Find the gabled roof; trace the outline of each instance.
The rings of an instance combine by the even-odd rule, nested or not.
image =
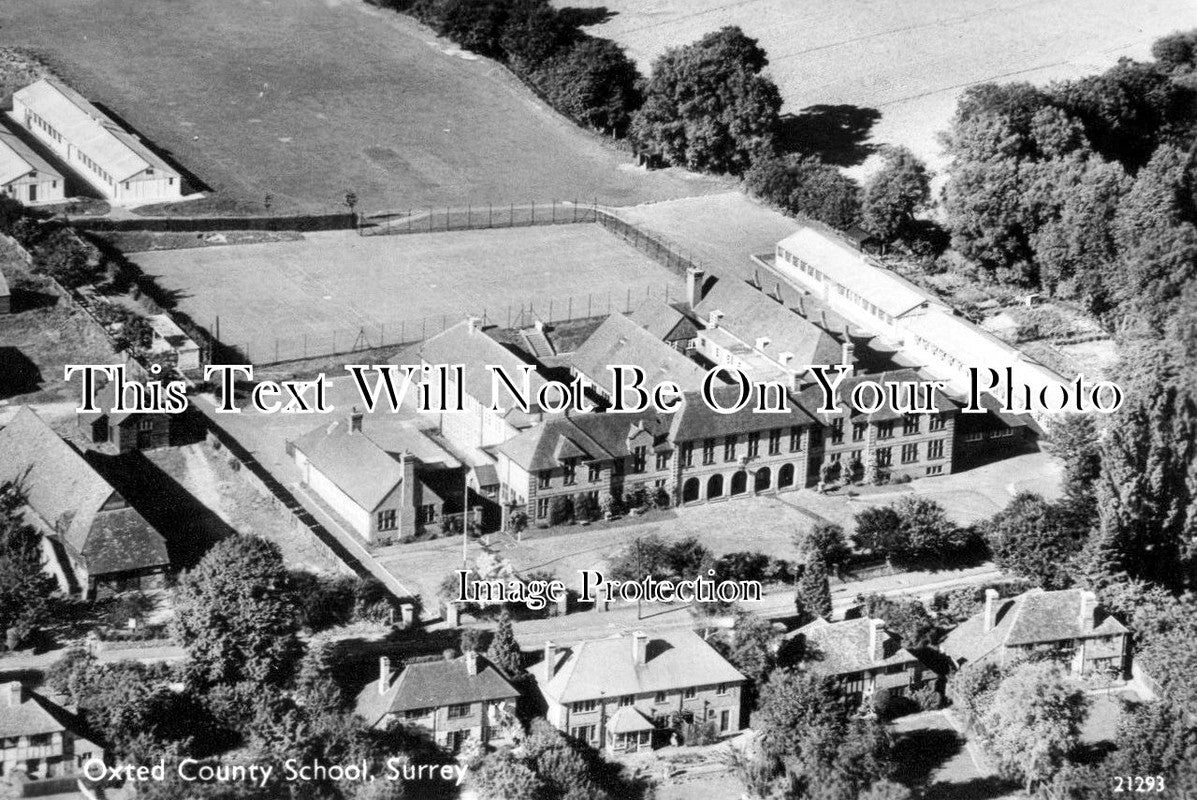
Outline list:
[[[746,678],[692,630],[676,631],[655,631],[648,634],[645,663],[639,665],[634,662],[632,635],[621,635],[604,639],[583,641],[555,653],[556,664],[553,677],[547,678],[544,666],[533,671],[545,696],[559,703],[564,703],[615,696],[649,693],[724,683],[740,683]]]
[[[558,467],[565,458],[577,458],[584,462],[608,460],[625,457],[630,454],[628,443],[641,429],[649,436],[655,451],[668,446],[669,417],[649,411],[639,414],[588,413],[554,416],[506,441],[496,448],[496,452],[503,455],[526,470],[536,471]]]
[[[610,365],[627,365],[640,367],[645,373],[644,385],[650,387],[664,380],[672,380],[684,391],[696,391],[700,389],[707,371],[690,359],[619,312],[609,316],[568,360],[574,369],[591,380],[611,397],[615,390]]]
[[[150,414],[160,415],[165,412],[126,411],[122,412],[115,412],[109,411],[115,403],[115,384],[110,382],[96,391],[95,399],[98,411],[92,412],[81,412],[77,414],[78,420],[89,423],[93,422],[103,417],[107,417],[112,424],[119,424],[132,417]]]
[[[902,646],[898,638],[881,629],[877,632],[882,638],[884,659],[874,659],[871,647],[871,632],[874,621],[868,618],[860,618],[835,622],[829,622],[821,617],[787,635],[788,640],[801,639],[805,653],[804,665],[810,671],[822,675],[833,676],[884,668],[892,665],[916,662],[917,658]]]
[[[428,364],[463,365],[464,391],[488,409],[491,403],[493,377],[489,365],[500,366],[515,385],[521,387],[522,367],[535,365],[525,361],[487,334],[476,322],[467,319],[428,339],[416,348],[417,355]],[[531,401],[534,406],[536,392],[546,381],[534,368],[529,379]],[[502,405],[509,405],[505,389],[500,389],[499,400]]]
[[[753,387],[751,400],[740,410],[730,414],[719,413],[706,403],[699,393],[687,393],[682,409],[673,415],[673,423],[669,438],[675,443],[706,438],[761,431],[782,427],[808,425],[815,422],[815,418],[787,392],[781,404],[785,411],[755,412],[760,393],[759,388]],[[735,404],[739,393],[739,386],[717,387],[713,393],[715,399],[722,407],[729,408]],[[766,399],[770,408],[775,401],[775,392],[769,391]]]
[[[791,353],[790,366],[799,367],[840,363],[841,345],[820,327],[784,306],[775,298],[738,279],[722,277],[698,304],[695,311],[708,320],[714,311],[722,314],[717,324],[750,347],[754,347],[759,339],[769,339],[764,352],[775,360],[783,353]]]
[[[674,306],[654,297],[644,301],[628,315],[629,319],[658,339],[664,341],[679,339],[692,339],[698,329],[690,317]]]
[[[112,486],[31,410],[25,406],[16,414],[10,424],[0,431],[0,481],[13,480],[23,489],[29,507],[48,531],[57,534],[71,553],[82,560],[92,575],[166,565],[169,561],[164,539],[140,514],[128,506]]]
[[[380,693],[378,680],[373,681],[363,688],[357,699],[357,712],[373,725],[389,713],[399,713],[404,711],[516,698],[520,693],[502,674],[481,656],[477,656],[477,674],[469,675],[465,656],[451,660],[443,660],[408,664],[385,692]]]
[[[612,716],[608,724],[608,729],[617,734],[633,733],[656,730],[656,725],[642,712],[634,706],[620,706]]]
[[[69,712],[36,692],[23,688],[20,682],[15,681],[0,685],[0,739],[46,734],[59,733],[77,728],[75,721]]]
[[[399,486],[403,478],[403,468],[400,462],[369,437],[358,431],[353,431],[350,419],[337,419],[318,426],[294,442],[294,447],[305,455],[312,465],[361,507],[372,512]]]
[[[0,129],[0,185],[5,185],[35,171],[53,179],[62,180],[62,175],[18,137],[7,130]]]
[[[1127,633],[1127,628],[1112,616],[1102,616],[1099,607],[1094,607],[1095,618],[1102,617],[1096,625],[1082,623],[1080,614],[1083,589],[1049,591],[1034,589],[1014,597],[998,601],[995,626],[989,631],[985,631],[985,613],[981,612],[971,617],[949,633],[940,646],[943,652],[958,662],[976,662],[1002,647],[1021,646]]]
[[[129,132],[123,129],[78,92],[55,78],[44,78],[15,92],[13,97],[35,111],[60,132],[65,139],[95,161],[116,181],[123,181],[151,168],[177,177],[177,173]]]
[[[854,291],[895,319],[923,304],[939,303],[913,284],[880,265],[835,233],[809,224],[803,224],[797,231],[781,241],[778,245],[824,273],[831,280]],[[794,268],[782,263],[779,268]]]

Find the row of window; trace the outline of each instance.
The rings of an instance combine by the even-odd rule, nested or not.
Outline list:
[[[32,128],[31,122],[40,127],[43,131],[57,142],[61,144],[64,141],[62,135],[42,117],[34,112],[27,110],[26,115],[27,127]]]
[[[992,439],[1013,437],[1015,433],[1014,428],[1001,428],[987,431],[965,433],[962,438],[964,442],[976,442],[981,441],[987,438]]]
[[[885,312],[868,300],[868,298],[828,277],[823,271],[788,252],[783,248],[779,246],[776,251],[781,258],[818,281],[832,285],[840,295],[847,298],[873,315],[889,324],[893,323],[893,317]]]
[[[599,700],[593,699],[571,703],[571,712],[576,714],[591,712],[598,708]],[[617,698],[618,707],[629,707],[634,705],[636,699],[635,695],[624,695]],[[653,704],[664,704],[670,701],[669,692],[665,691],[659,691],[654,694]],[[682,700],[694,699],[697,695],[698,687],[687,687],[681,690]],[[715,688],[715,695],[724,696],[729,693],[729,684],[718,684]]]
[[[907,464],[919,461],[919,442],[902,445],[900,452],[900,463]],[[944,457],[946,439],[938,439],[927,442],[926,460],[940,459]],[[893,462],[894,447],[879,447],[874,450],[878,466],[891,466]],[[826,457],[826,463],[836,463],[841,462],[843,453],[828,453]],[[861,460],[864,454],[863,450],[850,451],[848,461]]]
[[[459,719],[469,716],[473,707],[473,703],[464,703],[466,704],[453,705],[447,706],[447,715],[449,719]],[[404,718],[408,720],[422,719],[432,714],[436,710],[430,707],[428,708],[412,709],[404,712]]]
[[[376,513],[377,531],[390,531],[398,529],[397,509],[386,509]],[[437,518],[436,504],[423,504],[417,508],[416,519],[418,524],[426,525],[435,522]]]

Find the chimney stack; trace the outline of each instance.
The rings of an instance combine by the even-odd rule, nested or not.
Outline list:
[[[468,316],[468,332],[472,335],[478,331],[480,327],[481,319],[476,316]]]
[[[846,366],[853,366],[855,361],[854,356],[854,343],[849,339],[842,344],[841,353],[841,365]]]
[[[546,681],[551,680],[554,675],[555,670],[556,652],[555,644],[550,640],[546,640],[544,647],[545,677]]]
[[[3,685],[2,689],[5,702],[4,707],[14,708],[22,704],[25,700],[25,691],[22,683],[18,681],[13,681]]]
[[[362,431],[363,413],[357,406],[354,406],[351,411],[350,416],[350,433],[359,433]]]
[[[647,649],[648,637],[646,633],[642,631],[636,631],[632,635],[633,660],[635,665],[640,666],[644,665],[647,660]]]
[[[771,344],[771,340],[767,337],[757,337],[754,344],[755,349],[759,351],[763,351]]]
[[[719,327],[719,323],[724,315],[722,311],[718,310],[714,310],[710,312],[708,320],[709,327],[714,328]]]
[[[694,309],[702,299],[702,293],[705,276],[704,270],[694,267],[688,267],[686,275],[686,281],[687,301],[691,309]]]
[[[999,595],[995,589],[990,588],[985,590],[984,621],[984,631],[989,632],[993,630],[996,625],[997,619]]]
[[[883,620],[875,619],[870,619],[869,642],[870,658],[875,662],[883,661],[886,657],[885,646],[885,636],[883,628],[884,624]]]
[[[464,653],[467,675],[472,676],[476,676],[478,673],[478,658],[477,653],[473,650],[468,650]]]
[[[779,354],[778,359],[779,363],[783,366],[787,366],[792,361],[794,357],[793,353],[788,351],[784,351]]]
[[[379,661],[379,695],[384,694],[390,689],[391,669],[391,662],[388,656],[380,656]]]
[[[1096,627],[1096,620],[1097,600],[1096,595],[1093,591],[1087,590],[1082,590],[1080,597],[1080,626],[1083,631],[1089,631]]]

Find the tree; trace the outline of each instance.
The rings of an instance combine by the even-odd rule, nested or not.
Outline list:
[[[1115,740],[1118,746],[1104,765],[1109,775],[1139,775],[1160,774],[1167,775],[1171,790],[1183,797],[1197,790],[1197,721],[1181,707],[1166,697],[1154,702],[1124,705],[1119,720]]]
[[[554,107],[582,125],[619,136],[627,132],[634,111],[642,102],[638,87],[639,75],[634,64],[617,44],[610,40],[584,36],[546,63],[535,75],[536,83]]]
[[[487,56],[501,57],[502,51],[499,42],[507,16],[507,4],[493,0],[440,0],[435,28],[439,35],[448,37],[465,49]]]
[[[732,664],[752,682],[757,685],[763,683],[775,665],[775,647],[777,636],[769,620],[746,612],[738,612],[732,629],[730,642],[724,655]]]
[[[541,797],[546,785],[533,770],[509,751],[499,751],[488,756],[474,775],[475,788],[483,800],[519,800]]]
[[[630,135],[640,150],[658,154],[669,163],[705,172],[742,174],[757,153],[770,149],[778,123],[781,98],[776,86],[760,73],[768,63],[765,52],[738,27],[724,27],[685,47],[671,48],[655,60],[651,77],[644,86],[644,104],[634,113]]]
[[[1031,579],[1036,585],[1049,590],[1067,588],[1072,582],[1072,560],[1078,553],[1084,541],[1086,529],[1077,525],[1074,513],[1069,507],[1046,501],[1041,496],[1028,492],[1021,492],[1012,499],[1005,509],[995,515],[983,525],[983,533],[996,562],[1003,570]]]
[[[789,213],[808,217],[841,229],[849,228],[856,223],[860,213],[859,186],[833,166],[825,164],[815,156],[762,154],[753,161],[752,165],[744,174],[745,189],[751,194]]]
[[[1091,519],[1095,516],[1095,485],[1101,474],[1101,451],[1094,414],[1070,414],[1054,421],[1046,445],[1047,451],[1064,463],[1063,491],[1075,515]]]
[[[1023,782],[1028,793],[1038,784],[1050,779],[1079,742],[1081,725],[1087,713],[1087,698],[1082,689],[1064,675],[1060,666],[1050,662],[1029,662],[1018,666],[1001,682],[978,721],[987,749],[995,758],[999,767],[1006,775]]]
[[[31,526],[26,523],[22,513],[25,498],[17,484],[8,481],[0,483],[0,650],[17,647],[47,620],[58,587],[54,578],[43,570],[43,554],[40,534]]]
[[[200,686],[249,680],[259,684],[280,685],[289,679],[300,650],[298,640],[298,604],[290,588],[287,572],[276,544],[251,536],[234,536],[218,542],[193,569],[183,576],[175,598],[174,634],[188,651],[190,676]]]
[[[552,498],[550,506],[549,524],[554,526],[563,524],[572,520],[574,516],[574,509],[571,497],[564,495],[559,495]]]
[[[1001,669],[992,662],[981,661],[964,664],[949,677],[946,688],[946,694],[956,711],[970,727],[989,706],[993,694],[1001,683],[1002,677]]]
[[[886,629],[898,636],[904,646],[909,648],[934,646],[938,643],[940,636],[940,629],[923,603],[916,599],[907,600],[890,598],[879,594],[857,595],[856,601],[861,607],[866,617],[884,620]]]
[[[916,213],[926,207],[930,199],[930,177],[925,165],[907,148],[899,146],[889,146],[882,149],[883,165],[866,183],[861,202],[862,225],[872,234],[887,242],[905,237],[911,232]]]
[[[855,539],[858,546],[896,563],[915,564],[955,557],[963,553],[973,542],[970,532],[951,523],[942,507],[936,501],[908,494],[889,507],[867,508],[855,516],[856,528]]]
[[[524,674],[523,661],[523,655],[514,634],[511,614],[505,608],[499,616],[498,626],[487,653],[489,660],[505,674],[510,678]]]
[[[831,680],[790,669],[774,670],[762,688],[757,709],[752,718],[752,728],[757,731],[763,753],[775,760],[801,756],[807,747],[828,731],[841,731],[847,716],[847,710],[839,698]]]
[[[498,48],[515,71],[520,74],[529,74],[567,47],[577,31],[545,0],[514,0],[510,5],[498,37]]]
[[[1182,73],[1192,71],[1197,65],[1197,29],[1183,32],[1176,32],[1157,39],[1153,44],[1151,49],[1152,55],[1163,69],[1176,73]]]
[[[847,559],[851,552],[842,526],[831,522],[821,521],[794,536],[793,541],[803,561],[821,560],[830,567],[840,567]]]
[[[832,601],[826,564],[820,559],[815,559],[807,562],[797,585],[797,604],[800,614],[804,611],[812,617],[820,617],[824,619],[830,619],[832,612]]]
[[[295,683],[296,700],[300,704],[309,708],[333,710],[341,708],[344,702],[342,690],[332,675],[334,663],[334,648],[326,638],[316,637],[309,642],[307,649],[299,663]]]

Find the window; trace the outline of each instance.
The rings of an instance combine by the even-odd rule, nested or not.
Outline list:
[[[975,442],[983,440],[984,436],[983,432],[974,432],[972,433],[968,433],[963,436],[963,440],[966,442]]]
[[[668,702],[668,697],[667,692],[661,691],[657,691],[654,698],[654,703],[661,704]]]
[[[759,455],[760,436],[759,432],[752,432],[748,434],[747,447],[747,455],[750,457],[755,457]]]
[[[944,440],[942,439],[930,441],[928,444],[928,451],[927,455],[928,459],[937,459],[943,457],[944,449]]]
[[[571,736],[578,741],[586,742],[590,742],[594,740],[596,726],[592,725],[578,726],[571,728]]]
[[[728,692],[728,688],[727,684],[720,683],[716,688],[716,695],[726,695]]]
[[[768,455],[776,455],[780,453],[781,449],[781,435],[782,431],[779,429],[774,429],[769,432],[768,439]]]
[[[397,523],[397,513],[395,509],[390,509],[377,512],[377,527],[379,531],[387,531],[396,529]]]
[[[692,699],[696,697],[697,693],[697,687],[686,687],[683,692],[683,699]]]
[[[420,506],[417,513],[418,521],[422,524],[432,524],[436,519],[437,513],[435,504],[425,504]]]
[[[472,707],[472,703],[464,703],[466,704],[452,705],[448,707],[448,718],[453,719],[457,719],[465,717],[470,714]]]
[[[564,485],[574,485],[576,482],[576,459],[567,459],[563,465],[563,471]]]
[[[907,414],[903,420],[903,435],[909,435],[918,434],[920,427],[920,416],[913,414]]]
[[[587,700],[575,702],[572,705],[572,713],[584,713],[594,711],[597,706],[597,701],[592,699],[593,700]]]
[[[540,489],[546,489],[550,487],[551,481],[551,470],[541,470],[538,474],[538,480],[537,487]]]
[[[601,480],[602,474],[602,468],[600,464],[590,464],[588,467],[588,478],[589,482],[597,482]]]
[[[730,461],[734,461],[736,458],[737,436],[733,435],[730,435],[725,438],[724,447],[724,452],[723,457],[725,462]]]
[[[936,431],[943,430],[946,426],[947,420],[946,416],[941,415],[931,416],[929,423],[929,431]]]
[[[801,448],[802,429],[798,426],[792,426],[790,429],[790,435],[789,448],[790,452],[798,452]]]
[[[840,444],[843,440],[843,418],[836,418],[830,425],[830,440],[831,444]]]
[[[680,463],[682,467],[691,467],[693,463],[693,443],[688,442],[682,444],[680,447]]]
[[[154,423],[153,419],[139,419],[137,423],[137,431],[152,431],[154,427]]]
[[[918,456],[918,445],[915,443],[902,445],[901,458],[902,463],[910,463],[916,461]]]
[[[404,712],[404,718],[410,720],[420,719],[429,715],[433,709],[429,708],[421,708],[419,709],[409,709]]]
[[[989,438],[1004,438],[1014,436],[1014,430],[1011,428],[1003,428],[995,430],[989,432]]]
[[[548,498],[539,498],[536,502],[536,515],[538,519],[541,519],[547,517],[549,509],[549,502]]]
[[[619,698],[618,703],[619,707],[628,707],[634,705],[634,701],[635,699],[634,695],[625,695],[620,697]]]
[[[877,427],[878,435],[878,439],[887,439],[893,437],[893,424],[892,420],[887,422],[879,423]]]
[[[712,437],[704,440],[702,462],[705,465],[713,464],[715,459],[715,441]]]
[[[866,435],[868,426],[867,423],[854,423],[852,427],[852,441],[857,442],[864,440]]]
[[[892,448],[886,447],[878,448],[876,452],[876,462],[878,466],[890,466],[892,463]]]
[[[632,471],[635,473],[641,473],[645,471],[647,459],[647,448],[644,446],[639,446],[634,448],[632,455]]]
[[[809,429],[809,446],[812,449],[822,446],[823,438],[823,431],[821,427],[817,426],[814,426]]]
[[[934,465],[926,468],[926,475],[938,475],[942,474],[943,470],[943,465]]]
[[[655,461],[655,467],[657,471],[668,469],[671,454],[668,452],[660,452],[662,453],[657,453]]]

